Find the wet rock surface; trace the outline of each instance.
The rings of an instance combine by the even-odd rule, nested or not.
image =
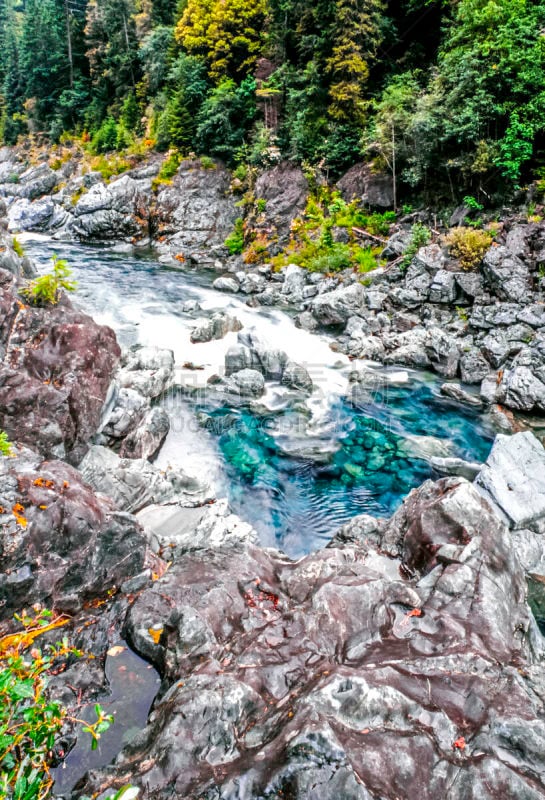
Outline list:
[[[142,529],[132,516],[117,512],[110,499],[97,496],[84,481],[78,471],[61,461],[44,461],[41,456],[29,450],[16,448],[14,458],[0,458],[0,533],[1,547],[0,599],[4,619],[37,601],[49,608],[72,614],[82,610],[84,604],[103,596],[108,589],[113,589],[142,571],[145,565],[147,544]]]
[[[297,562],[246,543],[218,542],[215,548],[181,555],[165,576],[136,600],[127,617],[127,635],[135,647],[158,666],[164,677],[164,692],[156,704],[147,728],[119,755],[114,766],[90,774],[77,790],[87,794],[131,780],[148,797],[185,796],[199,798],[270,798],[281,795],[297,798],[395,798],[402,796],[468,798],[542,797],[545,790],[540,743],[543,736],[541,643],[525,599],[526,583],[506,526],[472,485],[460,478],[448,478],[413,491],[393,518],[377,527],[363,525],[361,534]]]

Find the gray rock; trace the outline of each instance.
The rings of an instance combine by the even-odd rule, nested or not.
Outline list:
[[[395,233],[389,238],[385,247],[381,254],[381,258],[389,259],[389,260],[397,258],[405,253],[411,241],[411,232],[406,230],[400,230]]]
[[[313,391],[313,382],[306,368],[302,365],[288,360],[286,364],[282,375],[281,382],[284,385],[299,390],[310,393]]]
[[[318,323],[316,319],[312,313],[308,311],[304,311],[295,317],[295,322],[296,326],[302,329],[310,332],[314,332],[318,328]]]
[[[545,518],[545,449],[532,433],[524,432],[508,436],[498,433],[490,454],[478,477],[476,482],[509,519],[512,528],[524,528]]]
[[[198,320],[197,324],[189,336],[192,343],[204,343],[221,339],[229,332],[237,332],[242,329],[242,325],[238,319],[222,312],[217,312],[209,318]]]
[[[115,403],[107,419],[102,425],[101,432],[102,436],[111,437],[117,439],[122,439],[137,427],[143,419],[149,409],[149,399],[145,397],[139,392],[132,388],[127,388],[123,387],[117,394]]]
[[[240,287],[238,281],[234,277],[226,275],[227,276],[221,276],[213,281],[212,286],[215,290],[225,292],[237,293]]]
[[[429,297],[430,302],[435,303],[452,303],[456,300],[457,294],[457,287],[454,274],[445,270],[439,270],[435,275],[430,286]]]
[[[87,454],[79,466],[79,470],[89,485],[96,491],[106,495],[112,499],[119,510],[131,512],[136,512],[149,505],[167,503],[188,507],[201,505],[210,498],[208,488],[201,485],[194,479],[187,476],[181,471],[168,470],[163,472],[144,459],[126,459],[118,457],[113,451],[97,445],[90,448]]]
[[[545,383],[538,379],[531,369],[525,366],[518,366],[504,371],[497,389],[496,397],[497,401],[509,407],[517,410],[528,411],[536,410],[545,412]]]
[[[242,272],[238,272],[236,276],[240,284],[240,291],[245,294],[257,294],[262,292],[265,290],[267,283],[266,277],[258,273],[248,272],[249,273]]]
[[[136,346],[129,351],[123,359],[123,369],[117,374],[118,383],[125,388],[132,389],[144,396],[153,399],[164,393],[171,384],[174,376],[174,353],[170,350],[153,347],[146,347]]]
[[[26,198],[18,200],[11,205],[8,213],[9,229],[13,231],[43,231],[48,229],[56,208],[51,198],[46,198],[32,202]]]
[[[490,373],[490,366],[480,351],[477,347],[471,347],[462,351],[460,358],[460,374],[463,383],[470,384],[480,384],[485,377]]]
[[[355,283],[347,287],[342,287],[320,295],[312,300],[310,308],[318,322],[325,325],[340,325],[346,323],[350,316],[363,312],[365,305],[365,289],[360,283]]]
[[[446,260],[444,252],[440,245],[433,243],[420,248],[417,252],[412,261],[411,266],[420,270],[425,271],[435,278],[437,272],[442,271]]]
[[[455,338],[449,335],[439,328],[431,328],[427,333],[425,344],[425,351],[430,363],[437,372],[445,377],[452,378],[457,376],[460,353],[458,343]]]
[[[211,248],[220,248],[224,250],[223,243],[232,230],[239,213],[234,195],[230,192],[231,174],[218,164],[212,169],[204,169],[199,159],[183,161],[170,185],[163,186],[158,193],[153,223],[167,237],[171,252],[182,255],[197,262],[204,262],[210,259]]]
[[[490,364],[496,368],[500,367],[506,360],[520,351],[524,345],[521,341],[514,341],[510,340],[508,332],[500,329],[493,330],[482,340],[481,347],[482,352]]]
[[[358,199],[362,205],[388,209],[393,207],[393,184],[391,175],[384,172],[376,171],[367,163],[353,165],[338,182],[337,187],[345,200],[350,201]]]
[[[301,168],[287,162],[282,163],[270,169],[264,171],[257,179],[254,190],[254,195],[258,198],[266,201],[264,226],[267,230],[270,238],[271,232],[278,237],[278,241],[281,245],[288,240],[290,235],[292,222],[305,208],[309,191],[308,181]]]
[[[234,391],[244,397],[259,397],[263,395],[265,391],[265,381],[263,375],[258,371],[254,369],[243,369],[239,371],[232,373],[229,379],[228,384],[229,389]]]
[[[467,272],[457,272],[452,274],[454,275],[455,281],[460,290],[468,297],[474,300],[483,296],[483,279],[481,275],[477,273]]]
[[[119,453],[122,458],[134,458],[150,460],[158,453],[170,430],[170,419],[168,413],[162,407],[154,407],[149,409],[140,422],[127,436],[123,441]]]
[[[10,196],[33,200],[44,195],[51,193],[57,182],[58,178],[57,173],[50,168],[48,164],[44,163],[37,166],[33,166],[18,175],[18,179],[17,183],[10,182],[6,184],[0,183],[0,195],[6,197]]]
[[[297,302],[303,298],[303,290],[305,287],[306,279],[308,272],[302,268],[294,264],[289,264],[283,271],[285,276],[281,291],[282,295],[289,296],[291,297],[292,301]]]
[[[446,383],[441,386],[440,390],[442,394],[464,404],[477,408],[482,408],[483,403],[479,397],[464,390],[459,384],[453,383]]]
[[[486,254],[483,260],[483,271],[490,284],[497,293],[500,298],[518,302],[522,302],[527,299],[530,286],[530,279],[528,267],[521,259],[511,253],[505,246],[492,246]]]

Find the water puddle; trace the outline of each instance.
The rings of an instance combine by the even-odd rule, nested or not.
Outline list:
[[[68,797],[73,787],[88,770],[109,764],[123,748],[146,725],[149,711],[160,685],[160,677],[156,670],[121,642],[109,651],[115,654],[106,657],[105,671],[110,687],[110,694],[97,700],[108,714],[113,714],[115,722],[101,736],[98,748],[92,751],[89,734],[82,733],[78,734],[78,741],[61,766],[51,771],[55,781],[52,793],[58,797]],[[90,721],[96,720],[92,703],[78,714],[81,718]]]

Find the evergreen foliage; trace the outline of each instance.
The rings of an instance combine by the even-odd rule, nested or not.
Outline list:
[[[182,155],[194,152],[238,164],[251,152],[253,164],[267,163],[266,152],[254,153],[258,143],[273,143],[284,158],[319,166],[333,178],[355,162],[366,159],[395,176],[402,192],[424,191],[457,202],[467,193],[482,198],[518,186],[533,177],[545,159],[545,0],[458,0],[452,4],[423,0],[189,0],[79,0],[68,8],[63,0],[0,0],[0,136],[8,144],[30,134],[59,140],[63,132],[86,133],[96,154],[134,146],[135,136],[154,140],[159,149],[177,148]]]

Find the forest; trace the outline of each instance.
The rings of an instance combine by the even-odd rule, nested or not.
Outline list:
[[[281,158],[319,167],[333,179],[355,163],[365,161],[395,173],[407,192],[440,195],[446,191],[493,197],[540,177],[545,165],[545,0],[399,0],[59,0],[0,0],[0,136],[7,145],[29,136],[58,143],[76,136],[94,154],[145,148],[218,158],[230,165],[265,166]]]

